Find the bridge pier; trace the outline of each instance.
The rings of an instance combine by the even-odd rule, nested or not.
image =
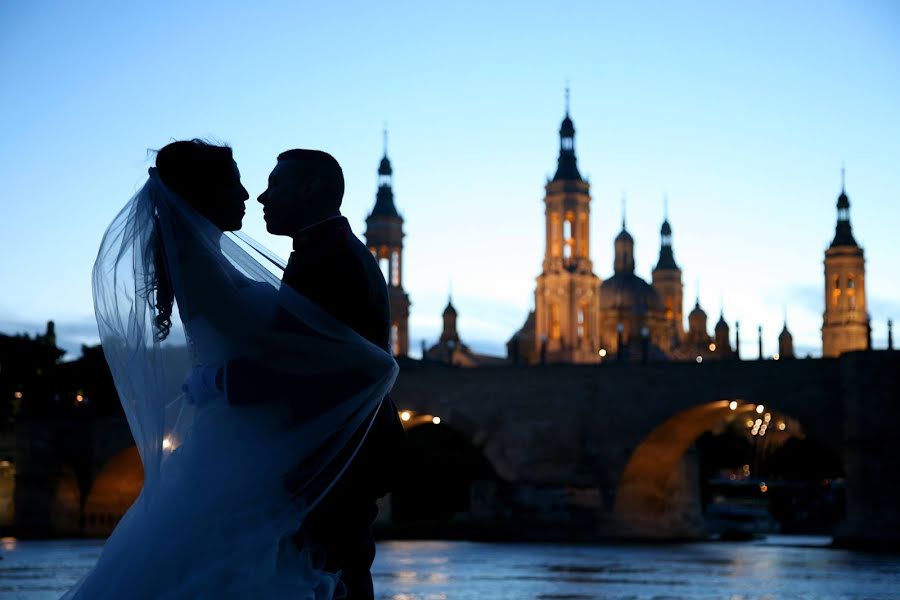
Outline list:
[[[873,549],[900,550],[900,448],[898,444],[898,429],[900,425],[900,351],[881,352],[855,352],[843,355],[840,359],[840,383],[845,413],[843,443],[843,453],[847,486],[847,516],[836,532],[834,540],[836,545]]]
[[[699,457],[695,447],[686,451],[672,470],[670,477],[664,481],[658,478],[636,478],[620,483],[615,507],[611,535],[625,539],[658,540],[684,540],[705,539],[706,531],[703,520],[700,493],[700,480]]]

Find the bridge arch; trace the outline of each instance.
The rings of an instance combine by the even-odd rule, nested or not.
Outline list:
[[[403,472],[400,483],[392,495],[392,517],[395,524],[414,523],[429,523],[437,525],[461,518],[468,519],[486,507],[481,505],[486,489],[490,489],[500,478],[487,456],[473,441],[470,434],[453,425],[440,420],[435,424],[430,418],[420,420],[407,428],[407,439],[409,446],[408,462],[402,466]]]
[[[763,422],[776,431],[784,426],[790,430],[787,436],[804,438],[806,434],[797,420],[773,407],[735,400],[724,399],[693,406],[682,410],[671,416],[645,436],[630,455],[618,484],[614,506],[617,525],[623,535],[646,538],[695,537],[704,535],[699,495],[699,483],[684,462],[685,455],[701,435],[729,423],[746,421],[749,427],[759,428]],[[771,423],[765,418],[771,414]]]
[[[140,457],[136,446],[131,446],[115,454],[106,464],[95,480],[88,495],[84,510],[84,534],[89,535],[108,535],[138,496],[142,488],[144,473]]]

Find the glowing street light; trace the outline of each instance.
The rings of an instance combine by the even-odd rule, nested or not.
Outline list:
[[[765,409],[764,405],[760,405],[762,404],[756,406],[756,411],[758,414],[762,414],[763,413]]]
[[[703,359],[702,356],[698,356],[696,357],[696,361],[698,364],[702,363]]]
[[[601,348],[598,353],[601,358],[602,358],[606,357],[607,353],[606,349],[605,348]]]
[[[730,410],[736,410],[736,409],[738,405],[737,401],[734,401],[734,400],[730,402],[729,405]]]
[[[14,397],[17,399],[22,399],[23,395],[23,393],[19,391],[18,391],[14,393]]]
[[[710,351],[713,351],[713,353],[716,349],[716,344],[714,343],[710,343],[708,347]]]
[[[439,425],[441,422],[441,418],[437,416],[434,416],[432,419],[432,423],[436,425]]]
[[[410,411],[406,410],[401,412],[400,417],[404,422],[409,421],[411,417],[412,416]]]

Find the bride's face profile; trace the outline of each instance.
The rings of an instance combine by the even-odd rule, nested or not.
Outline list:
[[[223,185],[218,194],[218,199],[212,198],[206,210],[197,209],[223,231],[235,231],[241,228],[243,218],[246,212],[245,203],[249,196],[248,192],[242,184],[240,178],[240,173],[236,163],[232,160],[230,169],[222,178]]]
[[[199,140],[173,142],[161,149],[157,155],[156,165],[163,182],[198,212],[223,231],[234,231],[240,229],[245,211],[245,203],[249,196],[240,179],[240,174],[230,148],[209,144]]]

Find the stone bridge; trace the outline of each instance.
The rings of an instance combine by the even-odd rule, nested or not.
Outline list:
[[[581,523],[599,537],[691,537],[700,533],[698,483],[683,458],[698,437],[733,419],[754,420],[769,412],[799,428],[794,434],[816,439],[842,457],[848,488],[848,516],[836,536],[846,542],[897,544],[900,539],[900,456],[894,436],[900,414],[900,352],[855,352],[836,359],[809,359],[774,361],[734,361],[637,365],[502,367],[471,369],[419,366],[404,370],[392,394],[399,407],[419,414],[439,416],[441,427],[455,428],[480,450],[502,480],[537,490],[563,490],[559,502],[590,516]]]
[[[838,359],[813,359],[628,365],[457,368],[406,360],[392,395],[401,410],[410,411],[409,433],[441,431],[437,444],[448,457],[467,455],[468,464],[491,474],[472,484],[472,516],[487,521],[509,518],[508,505],[553,505],[550,516],[543,510],[544,525],[575,524],[583,537],[684,538],[701,534],[699,486],[688,452],[699,436],[735,419],[754,420],[767,413],[789,424],[791,433],[815,439],[841,456],[847,481],[848,513],[836,536],[846,543],[897,544],[900,536],[900,456],[894,436],[900,417],[900,352],[872,351],[847,354]],[[124,418],[109,418],[88,423],[45,421],[22,424],[19,430],[16,485],[16,521],[18,531],[101,535],[109,531],[139,491],[143,473]],[[410,484],[426,486],[441,479],[439,464],[431,472],[407,472]],[[434,416],[441,418],[438,426],[430,425]]]

